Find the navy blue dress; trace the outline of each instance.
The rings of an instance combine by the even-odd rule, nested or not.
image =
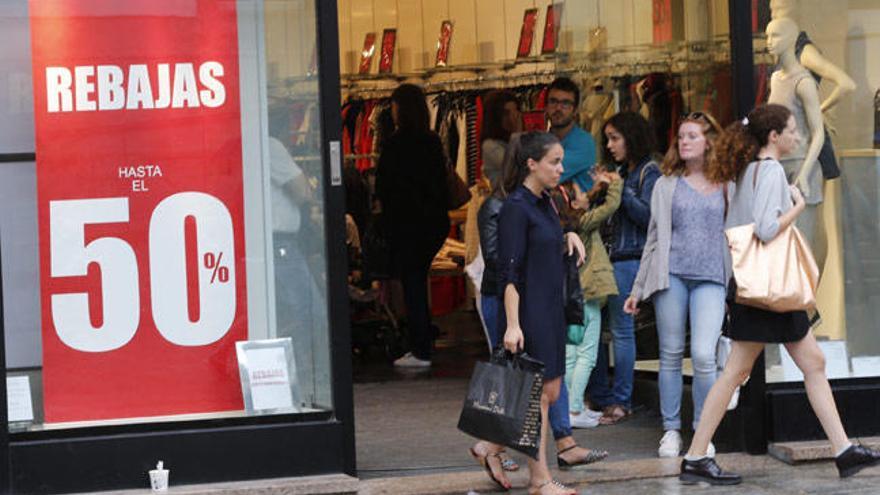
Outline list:
[[[513,282],[519,294],[519,319],[525,342],[525,352],[544,363],[546,380],[562,376],[565,369],[565,330],[563,283],[564,268],[563,261],[563,233],[558,214],[551,204],[550,196],[545,193],[539,198],[522,185],[510,194],[504,204],[499,217],[498,262],[500,289]],[[502,309],[499,329],[506,329],[506,318]]]

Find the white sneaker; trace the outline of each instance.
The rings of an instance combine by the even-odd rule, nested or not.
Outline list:
[[[716,452],[715,445],[711,442],[710,442],[707,449],[706,454],[707,457],[711,458],[715,458]]]
[[[597,420],[603,415],[603,412],[599,411],[595,411],[590,409],[586,409],[580,413],[583,415],[586,415],[587,417],[594,418]]]
[[[679,457],[682,446],[682,440],[680,432],[677,430],[667,430],[660,441],[658,452],[659,457],[664,458],[672,458]]]
[[[415,357],[410,351],[403,356],[394,361],[393,364],[396,367],[419,368],[427,368],[431,366],[431,360],[423,360]]]
[[[585,429],[588,428],[594,428],[598,426],[599,422],[598,417],[589,416],[586,412],[582,412],[576,415],[571,414],[569,415],[570,421],[570,426],[573,428]]]

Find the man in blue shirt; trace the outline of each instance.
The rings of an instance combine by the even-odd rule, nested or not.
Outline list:
[[[572,181],[584,192],[588,191],[594,183],[589,173],[596,162],[596,146],[592,135],[581,128],[576,122],[577,111],[580,101],[580,88],[570,79],[561,77],[554,80],[549,86],[545,111],[546,116],[550,123],[550,131],[559,138],[564,149],[563,172],[560,183]]]
[[[564,149],[563,168],[560,184],[572,181],[584,192],[589,191],[593,185],[590,172],[596,161],[596,149],[593,137],[576,124],[576,116],[580,101],[580,88],[570,79],[560,76],[549,85],[545,110],[545,114],[550,123],[550,131],[559,138]],[[591,450],[578,446],[572,435],[572,428],[569,413],[569,401],[568,390],[563,380],[558,400],[551,405],[548,416],[556,443],[558,464],[561,469],[573,468],[601,460],[607,456],[607,452]],[[598,418],[594,416],[583,420],[593,423],[589,425],[579,425],[579,427],[598,425]]]

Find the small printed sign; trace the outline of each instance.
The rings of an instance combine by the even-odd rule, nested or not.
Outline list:
[[[241,378],[242,392],[246,411],[250,413],[298,412],[300,403],[291,338],[237,342],[236,347]]]
[[[29,377],[25,376],[6,377],[7,396],[8,422],[12,423],[17,422],[28,422],[33,421],[33,406],[29,381]]]

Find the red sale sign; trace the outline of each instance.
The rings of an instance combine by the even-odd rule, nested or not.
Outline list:
[[[235,2],[231,0],[125,0],[30,0],[35,111],[45,419],[47,423],[171,415],[242,409],[242,401],[234,344],[247,336],[238,48]]]

